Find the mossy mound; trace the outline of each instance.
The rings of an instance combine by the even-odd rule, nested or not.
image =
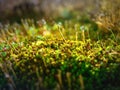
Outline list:
[[[0,89],[13,90],[15,89],[20,90],[69,90],[120,90],[120,72],[119,74],[120,67],[120,43],[115,34],[112,33],[108,35],[104,36],[97,34],[97,27],[93,22],[89,22],[85,24],[86,25],[81,24],[79,20],[70,20],[56,23],[54,22],[47,22],[43,19],[36,23],[32,20],[28,19],[29,20],[23,20],[21,25],[16,23],[12,25],[8,24],[0,28],[1,29],[0,34]]]
[[[1,68],[0,79],[1,84],[0,87],[5,87],[6,83],[10,83],[17,88],[17,90],[23,89],[30,90],[34,89],[35,90],[69,90],[67,89],[74,90],[95,90],[101,90],[99,89],[106,90],[119,90],[120,88],[120,72],[119,74],[120,66],[120,45],[117,44],[112,40],[111,39],[103,41],[99,41],[95,42],[89,39],[87,39],[84,41],[65,40],[63,39],[39,39],[36,37],[31,37],[27,39],[24,39],[24,41],[17,43],[11,43],[10,46],[6,44],[1,48],[0,57],[0,64]],[[9,47],[11,46],[12,48]]]

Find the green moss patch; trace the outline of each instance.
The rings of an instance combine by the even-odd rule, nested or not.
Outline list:
[[[87,24],[83,26],[78,23],[77,21],[75,25],[71,21],[67,21],[63,23],[55,23],[50,25],[43,20],[40,22],[38,22],[38,26],[35,25],[33,21],[27,20],[29,21],[24,21],[22,25],[16,24],[12,26],[7,25],[7,31],[4,27],[1,31],[0,48],[0,89],[5,89],[10,88],[13,90],[15,89],[20,90],[57,90],[120,90],[120,72],[119,74],[120,66],[120,48],[119,41],[115,38],[115,34],[112,38],[113,32],[111,37],[103,39],[99,37],[96,31],[91,32],[92,28],[92,24]],[[94,32],[96,34],[93,36]]]

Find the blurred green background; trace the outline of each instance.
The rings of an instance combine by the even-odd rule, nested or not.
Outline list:
[[[52,18],[60,17],[65,18],[70,18],[74,13],[77,17],[82,14],[86,14],[92,16],[94,16],[99,12],[101,3],[102,0],[98,1],[100,0],[0,0],[0,20],[1,22],[5,21],[3,22],[12,21],[18,21],[22,18],[30,18],[39,19],[45,17],[43,18],[47,17]]]

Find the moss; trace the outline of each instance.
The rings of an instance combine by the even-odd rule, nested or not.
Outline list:
[[[17,89],[29,89],[27,90],[34,88],[34,89],[41,88],[46,90],[47,89],[60,89],[64,90],[68,89],[77,90],[81,88],[81,90],[84,88],[87,90],[92,90],[94,89],[99,90],[114,85],[114,86],[119,87],[120,79],[115,77],[120,77],[119,71],[119,67],[120,49],[119,42],[114,41],[113,39],[109,38],[105,40],[102,39],[97,41],[91,38],[90,39],[91,34],[89,34],[89,26],[87,25],[82,26],[82,27],[86,27],[81,29],[83,30],[79,30],[80,25],[77,21],[75,29],[73,23],[67,23],[69,22],[60,25],[56,23],[53,26],[46,23],[46,24],[35,26],[33,22],[29,20],[26,21],[30,23],[26,23],[24,22],[22,26],[20,25],[17,27],[14,25],[10,27],[18,28],[15,31],[11,32],[12,31],[3,32],[2,34],[0,46],[0,67],[2,71],[1,73],[0,71],[0,77],[2,77],[0,80],[3,86],[7,83],[9,83],[9,81],[5,81],[9,79],[12,81],[10,82],[14,87],[14,82]],[[49,35],[45,36],[47,35],[41,34],[45,31],[49,31]],[[3,76],[9,75],[8,79]],[[12,33],[12,36],[11,36],[6,33]],[[70,31],[69,35],[66,33]],[[45,27],[50,27],[48,28],[43,28]],[[19,33],[15,32],[19,31]],[[113,82],[117,82],[115,83],[113,84]],[[13,39],[16,38],[15,40]]]

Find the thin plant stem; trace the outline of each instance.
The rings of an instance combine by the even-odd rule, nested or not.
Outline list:
[[[108,29],[111,33],[115,41],[117,42],[115,35],[112,30],[113,29]]]
[[[61,31],[61,27],[59,26],[58,25],[58,29],[61,35],[64,40],[65,41],[66,41]]]
[[[83,29],[82,31],[82,39],[85,44],[85,33]]]

